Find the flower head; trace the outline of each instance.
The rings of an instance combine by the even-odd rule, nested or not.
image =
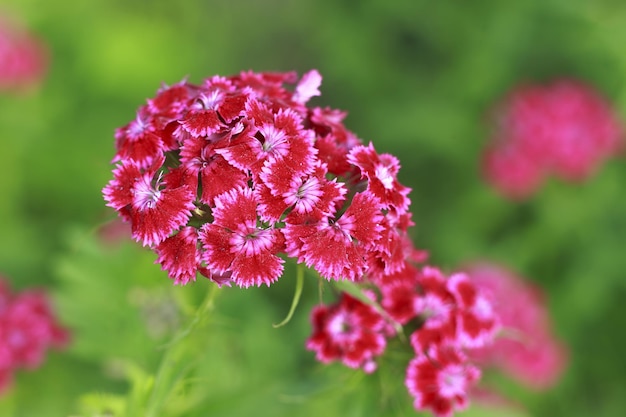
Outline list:
[[[386,346],[386,338],[387,326],[381,315],[371,306],[343,292],[340,301],[332,306],[321,305],[314,308],[311,318],[313,326],[313,333],[306,342],[307,349],[315,351],[316,357],[320,362],[327,363],[337,360],[352,368],[361,368],[369,373],[376,369],[374,358],[382,354]]]
[[[550,84],[542,86],[538,85],[522,86],[512,91],[495,111],[495,127],[493,136],[485,151],[483,159],[483,170],[488,182],[506,196],[513,199],[524,199],[537,190],[547,176],[552,174],[569,181],[581,181],[591,176],[605,160],[618,154],[623,148],[623,127],[611,107],[593,88],[578,81],[568,80],[558,80]]]
[[[471,385],[480,377],[480,370],[469,364],[463,353],[451,347],[433,347],[426,352],[417,356],[411,360],[407,369],[405,382],[409,392],[414,398],[414,407],[418,410],[430,410],[438,417],[450,417],[455,410],[459,411],[465,409],[467,405],[467,394]]]
[[[470,355],[480,364],[498,367],[517,380],[534,389],[544,389],[556,383],[563,371],[567,361],[567,350],[563,344],[555,338],[542,294],[538,288],[501,266],[485,262],[477,262],[466,266],[465,270],[470,274],[472,281],[482,292],[500,318],[505,333],[493,343],[471,351]]]
[[[107,205],[117,210],[121,218],[130,223],[133,238],[158,252],[158,261],[177,285],[193,281],[197,272],[223,283],[228,279],[243,287],[274,283],[283,272],[281,253],[293,257],[315,269],[328,279],[360,279],[371,265],[389,272],[401,264],[403,241],[406,237],[408,189],[397,182],[398,161],[390,155],[378,155],[372,146],[359,148],[361,141],[342,124],[345,113],[331,109],[307,108],[308,99],[320,94],[321,75],[313,69],[298,80],[294,73],[262,73],[246,72],[230,77],[211,76],[197,86],[185,80],[171,86],[164,86],[138,110],[134,119],[116,131],[113,179],[102,189]],[[284,83],[296,83],[292,91]]]

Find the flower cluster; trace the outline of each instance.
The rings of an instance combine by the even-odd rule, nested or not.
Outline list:
[[[292,258],[329,280],[358,282],[362,297],[343,293],[335,305],[319,305],[312,312],[313,333],[305,344],[323,364],[335,361],[372,373],[376,368],[376,360],[404,324],[416,329],[409,338],[415,354],[407,369],[406,384],[418,410],[430,409],[438,416],[447,416],[466,405],[468,388],[480,377],[479,369],[469,363],[466,351],[489,344],[500,324],[489,303],[464,273],[447,277],[435,267],[418,268],[427,255],[414,247],[407,233],[412,224],[407,187],[398,182],[399,160],[390,154],[379,154],[371,143],[366,145],[343,125],[345,113],[328,108],[306,107],[310,98],[320,94],[321,75],[313,69],[298,80],[293,73],[242,73],[236,76],[207,78],[198,86],[185,81],[162,88],[138,110],[136,119],[117,130],[113,178],[102,190],[107,205],[117,210],[121,218],[130,224],[132,238],[157,252],[157,261],[176,284],[187,284],[199,273],[220,285],[255,286],[272,284],[282,275],[284,258]],[[296,85],[290,91],[284,84]]]
[[[68,342],[69,336],[68,332],[58,324],[46,296],[43,292],[31,290],[13,294],[4,280],[0,279],[0,392],[4,391],[11,385],[15,370],[23,367],[31,369],[37,368],[43,362],[47,350],[51,347],[61,348]]]
[[[495,366],[527,386],[536,389],[545,389],[555,384],[562,373],[567,361],[567,349],[554,337],[544,299],[539,289],[502,267],[489,263],[483,262],[468,265],[465,269],[471,274],[473,281],[485,294],[500,317],[505,335],[496,340],[494,344],[472,352],[472,358],[483,366]]]
[[[410,340],[415,356],[408,364],[405,383],[409,392],[414,398],[414,405],[417,410],[430,410],[437,416],[450,416],[454,410],[462,410],[467,404],[468,389],[480,378],[480,370],[469,361],[468,351],[489,346],[500,326],[499,320],[488,299],[464,273],[456,273],[446,277],[439,269],[432,267],[417,267],[414,261],[424,259],[415,257],[405,262],[404,267],[392,273],[368,273],[367,281],[380,295],[380,311],[368,303],[343,294],[339,302],[331,306],[320,306],[315,309],[312,316],[314,330],[306,345],[310,349],[316,351],[317,358],[323,362],[338,360],[351,367],[361,367],[368,373],[376,368],[373,358],[383,353],[386,345],[385,338],[394,336],[397,326],[414,329],[410,335]],[[377,302],[376,297],[368,293],[370,299]]]
[[[10,22],[5,18],[0,16],[0,91],[20,89],[38,83],[41,79],[47,68],[47,64],[48,58],[46,49],[40,40]]]
[[[403,262],[407,227],[411,225],[408,194],[410,189],[397,182],[399,161],[391,155],[377,153],[372,144],[365,145],[342,124],[346,113],[328,108],[305,106],[310,98],[320,94],[321,77],[317,71],[311,71],[298,80],[293,73],[244,73],[228,77],[213,76],[196,85],[185,80],[171,86],[164,86],[138,110],[134,120],[117,130],[114,178],[102,189],[105,200],[130,225],[133,238],[157,252],[157,261],[176,284],[185,284],[196,279],[197,272],[221,285],[233,282],[240,287],[269,285],[281,277],[285,255],[307,265],[329,280],[358,280],[368,269],[397,270]],[[296,84],[292,91],[284,86]]]
[[[559,80],[545,86],[533,85],[518,87],[498,106],[494,114],[494,134],[483,155],[483,169],[486,179],[504,195],[512,199],[525,199],[539,188],[547,175],[553,174],[567,181],[581,181],[588,177],[608,158],[617,154],[623,149],[621,124],[608,103],[591,87],[572,80]]]

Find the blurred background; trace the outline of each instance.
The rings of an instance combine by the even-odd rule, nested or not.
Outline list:
[[[626,8],[620,2],[571,0],[436,2],[416,0],[216,1],[112,0],[70,1],[0,0],[0,12],[21,24],[48,46],[48,71],[37,87],[0,92],[0,136],[2,168],[0,175],[0,272],[18,289],[44,285],[52,293],[61,319],[75,332],[72,345],[64,352],[52,353],[41,370],[19,372],[15,385],[0,401],[1,416],[96,416],[141,393],[141,385],[159,372],[164,344],[209,289],[207,280],[176,288],[154,262],[155,255],[124,237],[107,235],[102,227],[116,215],[104,205],[100,190],[111,178],[115,129],[134,119],[136,109],[164,83],[172,84],[186,78],[195,83],[215,74],[229,75],[244,71],[321,71],[323,92],[311,104],[347,110],[346,126],[381,152],[396,154],[403,165],[398,178],[412,189],[413,241],[431,253],[431,262],[449,271],[470,260],[489,259],[508,266],[544,289],[555,332],[570,349],[569,365],[558,384],[546,392],[532,391],[498,375],[485,375],[509,401],[508,414],[473,406],[466,415],[575,416],[618,416],[626,414],[626,315],[622,312],[626,289],[626,210],[624,158],[613,159],[582,185],[552,180],[525,203],[507,201],[485,184],[480,175],[480,155],[491,133],[486,113],[509,89],[522,82],[542,82],[565,76],[580,79],[596,87],[613,104],[621,117],[626,116]],[[318,300],[316,281],[311,276],[293,321],[278,330],[271,327],[287,313],[294,290],[293,269],[288,269],[279,283],[268,289],[222,289],[210,317],[193,336],[194,348],[171,360],[176,366],[194,368],[193,378],[168,405],[169,415],[212,416],[415,415],[403,384],[403,368],[390,365],[381,373],[369,376],[339,366],[319,366],[302,346],[310,330],[307,313]]]

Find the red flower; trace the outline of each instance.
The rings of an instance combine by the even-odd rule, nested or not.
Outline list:
[[[413,265],[407,262],[401,271],[386,275],[376,282],[381,291],[382,295],[381,305],[390,316],[399,323],[403,325],[416,318],[421,314],[424,309],[422,292],[419,286],[419,270]]]
[[[142,173],[140,167],[134,161],[126,160],[114,172],[114,179],[104,188],[103,193],[109,205],[123,212],[123,217],[131,221],[132,235],[134,239],[141,242],[145,246],[152,246],[157,245],[164,240],[173,232],[185,224],[191,216],[191,212],[195,207],[193,203],[194,194],[186,184],[176,188],[169,188],[166,181],[152,168]]]
[[[414,406],[418,411],[430,410],[438,417],[450,417],[456,409],[457,412],[467,407],[467,394],[471,384],[480,378],[480,373],[479,369],[467,363],[465,355],[452,347],[432,347],[424,354],[418,354],[408,365],[405,383],[409,392],[414,398]]]
[[[132,160],[141,168],[147,168],[155,162],[167,149],[161,135],[157,133],[153,117],[142,108],[139,112],[135,120],[124,126],[117,129],[115,135],[117,152],[112,162]]]
[[[492,307],[490,302],[469,279],[465,274],[459,273],[454,274],[447,278],[438,269],[426,266],[416,278],[421,299],[412,303],[421,307],[420,317],[424,324],[411,334],[410,340],[417,353],[427,351],[432,345],[451,345],[460,348],[474,348],[484,346],[492,342],[496,332],[499,328],[499,320]]]
[[[276,255],[283,247],[285,242],[282,234],[278,229],[259,227],[257,223],[257,203],[252,192],[248,187],[224,193],[216,199],[213,211],[214,221],[206,224],[201,228],[200,237],[204,250],[204,259],[211,269],[221,272],[232,272],[232,280],[238,285],[244,287],[264,284],[269,285],[278,279],[283,270],[283,260]]]
[[[156,247],[155,251],[158,255],[156,262],[161,264],[163,269],[168,272],[169,277],[173,279],[175,284],[185,284],[196,279],[196,272],[201,263],[201,254],[197,247],[198,235],[197,229],[193,227],[183,227],[179,232],[167,238]]]
[[[346,129],[342,122],[347,113],[338,110],[327,108],[314,108],[311,112],[309,121],[317,136],[315,146],[319,151],[319,159],[325,163],[328,167],[329,172],[337,176],[343,176],[348,177],[350,173],[354,168],[348,161],[348,152],[354,147],[361,144],[361,141],[357,138],[355,134]]]
[[[457,307],[455,297],[449,290],[447,286],[447,279],[439,269],[425,266],[418,277],[418,283],[421,294],[421,310],[420,315],[423,321],[423,325],[410,335],[410,340],[412,345],[417,353],[425,352],[431,347],[437,345],[457,345]]]
[[[186,140],[181,149],[181,167],[184,178],[182,182],[187,184],[194,190],[200,186],[201,192],[198,199],[204,204],[212,205],[215,197],[234,188],[246,186],[248,178],[247,173],[228,163],[222,156],[217,153],[218,149],[228,146],[229,137],[208,139],[192,137]]]
[[[302,262],[318,271],[322,276],[328,279],[348,279],[353,281],[362,277],[367,267],[367,262],[368,251],[374,250],[380,237],[382,216],[378,199],[369,192],[363,192],[355,196],[346,211],[337,220],[327,217],[312,223],[287,223],[284,230],[287,241],[287,253]]]
[[[376,369],[374,358],[384,352],[386,345],[386,340],[385,336],[388,331],[385,321],[374,308],[343,292],[339,302],[331,306],[319,305],[313,309],[311,317],[313,328],[313,333],[306,342],[306,348],[316,352],[316,359],[323,363],[328,363],[337,360],[352,368],[360,368],[369,373]]]
[[[352,149],[348,156],[348,161],[360,168],[362,177],[368,179],[367,189],[371,191],[381,202],[384,209],[392,209],[400,213],[407,212],[410,201],[407,196],[410,192],[410,188],[404,186],[397,181],[397,174],[400,167],[398,159],[389,154],[377,154],[371,142],[368,147],[362,146],[358,146]]]
[[[262,218],[269,221],[276,222],[289,210],[298,215],[307,215],[312,218],[320,218],[331,215],[345,200],[346,188],[335,180],[328,180],[326,166],[319,161],[310,174],[306,175],[296,175],[289,166],[278,161],[271,161],[263,170],[260,177],[264,182],[259,183],[256,190],[260,203],[259,210]]]

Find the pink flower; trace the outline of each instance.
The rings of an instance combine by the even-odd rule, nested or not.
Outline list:
[[[536,160],[530,155],[520,149],[520,146],[511,141],[510,143],[495,145],[485,150],[483,157],[483,173],[490,183],[503,195],[512,200],[522,200],[527,198],[538,190],[544,181],[545,173],[542,164],[538,164]]]
[[[30,290],[17,294],[12,294],[4,281],[0,279],[0,391],[8,388],[12,384],[14,370],[22,367],[34,369],[40,366],[44,360],[47,351],[50,347],[63,348],[69,341],[69,332],[58,324],[46,295],[42,291]]]
[[[6,17],[0,16],[0,91],[11,90],[19,90],[34,86],[40,83],[47,69],[48,63],[48,53],[47,48],[40,39],[38,39],[16,23],[10,22]]]
[[[500,317],[504,332],[493,344],[470,352],[471,356],[484,365],[496,366],[527,386],[539,389],[544,389],[555,384],[562,373],[567,361],[567,350],[553,335],[547,310],[539,289],[502,267],[492,264],[483,262],[468,265],[465,269],[472,278],[472,282],[479,287],[493,306],[494,310]]]
[[[465,409],[467,405],[467,395],[471,385],[481,377],[479,369],[467,363],[467,359],[463,353],[452,347],[433,347],[423,354],[420,354],[410,361],[407,370],[405,383],[409,392],[414,398],[414,407],[419,411],[430,410],[438,417],[448,417],[452,415],[454,410],[459,411]]]
[[[444,345],[460,345],[457,340],[457,331],[458,311],[455,296],[448,287],[448,279],[439,269],[431,267],[424,267],[417,278],[420,294],[420,315],[423,321],[423,325],[411,334],[410,341],[416,353],[426,352],[431,346]]]
[[[383,294],[381,303],[387,313],[401,324],[405,325],[412,321],[418,326],[410,336],[410,341],[416,353],[421,354],[433,346],[454,346],[460,349],[481,347],[492,343],[496,332],[500,327],[500,321],[488,298],[465,273],[456,273],[447,278],[439,269],[432,267],[425,267],[420,270],[408,262],[404,269],[399,272],[384,276],[374,281]]]
[[[384,352],[386,345],[387,326],[383,318],[378,314],[374,308],[343,292],[339,302],[331,306],[321,305],[314,308],[311,317],[313,328],[313,334],[307,339],[306,346],[308,350],[316,351],[316,359],[323,363],[329,363],[337,360],[352,368],[361,368],[368,373],[373,372],[376,368],[375,358]]]
[[[620,153],[623,148],[623,131],[621,123],[609,104],[591,87],[574,80],[559,80],[544,86],[537,85],[523,86],[514,89],[503,102],[499,104],[495,112],[495,131],[483,157],[483,171],[486,178],[499,192],[512,199],[524,199],[536,191],[546,176],[553,174],[567,181],[581,181],[591,176],[605,160]]]
[[[336,179],[328,180],[326,165],[318,161],[312,172],[307,175],[299,176],[293,175],[293,171],[287,164],[283,164],[278,161],[272,161],[263,170],[261,176],[264,181],[257,186],[255,191],[260,204],[259,210],[261,218],[266,221],[277,222],[288,212],[294,212],[294,215],[289,218],[293,221],[296,216],[305,216],[312,219],[320,219],[328,216],[344,203],[347,190],[343,184],[337,182]]]
[[[493,341],[496,331],[500,329],[499,317],[495,313],[491,302],[475,283],[464,273],[458,273],[451,276],[447,282],[447,286],[455,298],[457,309],[457,340],[461,346],[469,348],[476,348],[489,345]]]
[[[312,70],[303,76],[301,80],[298,84],[294,96],[294,101],[301,103],[305,103],[312,97],[321,95],[319,88],[321,84],[322,78],[318,71]]]

